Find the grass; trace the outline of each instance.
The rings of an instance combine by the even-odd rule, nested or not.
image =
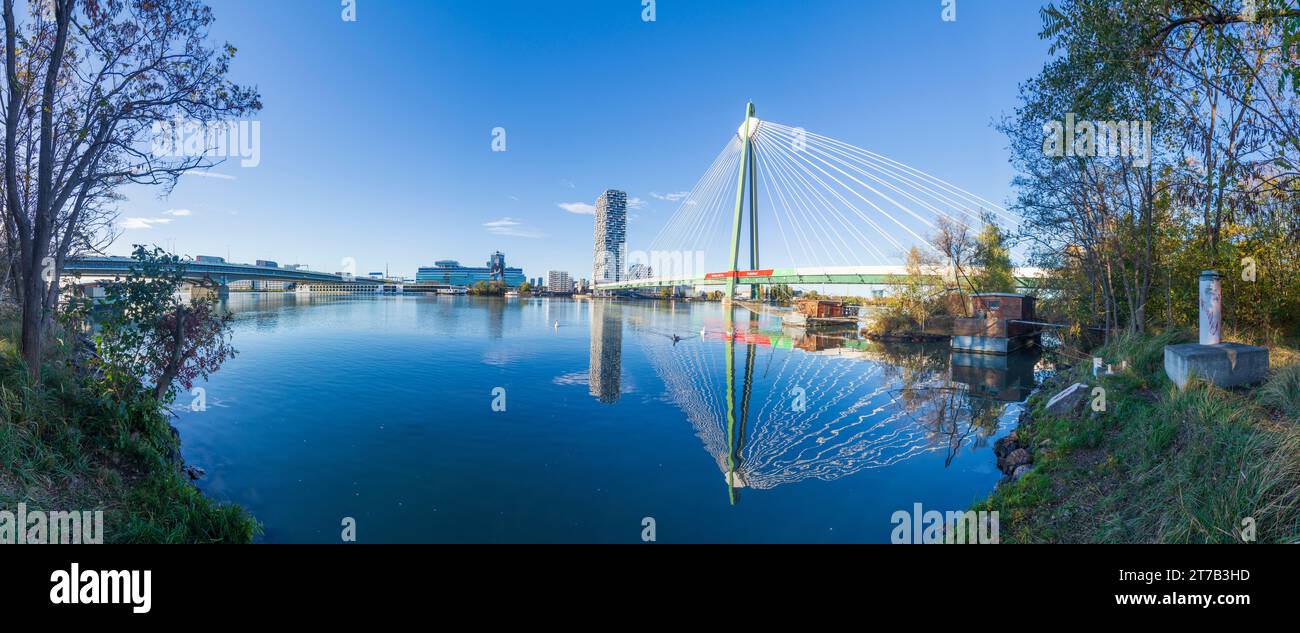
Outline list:
[[[1277,410],[1287,417],[1294,419],[1300,419],[1300,364],[1279,368],[1268,382],[1260,389],[1258,395],[1260,403]]]
[[[1180,392],[1163,373],[1163,346],[1189,340],[1187,332],[1172,331],[1150,336],[1127,337],[1097,351],[1110,365],[1126,367],[1113,375],[1094,379],[1086,362],[1061,374],[1030,400],[1031,420],[1017,434],[1035,450],[1035,468],[1018,482],[999,487],[978,509],[1001,511],[1003,542],[1096,542],[1229,543],[1250,540],[1246,526],[1254,522],[1254,540],[1262,542],[1300,542],[1300,374],[1300,364],[1276,369],[1266,383],[1253,390],[1225,390],[1199,382]],[[1053,416],[1044,411],[1045,401],[1075,380],[1106,388],[1106,411]],[[1294,350],[1275,348],[1283,359],[1296,357]]]
[[[69,346],[58,340],[50,347],[39,383],[31,378],[15,347],[16,327],[13,315],[0,312],[0,508],[11,509],[24,502],[30,510],[104,510],[106,542],[133,543],[248,543],[260,532],[260,525],[238,505],[216,503],[190,484],[181,471],[177,441],[167,417],[145,387],[132,380],[112,385],[88,375]]]

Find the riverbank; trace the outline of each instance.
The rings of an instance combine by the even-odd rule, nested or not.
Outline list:
[[[1090,361],[1083,361],[1055,376],[1027,402],[1028,413],[1015,433],[1017,446],[1029,452],[1033,465],[1017,479],[1002,484],[974,509],[1000,511],[1001,538],[1004,543],[1072,542],[1167,543],[1300,542],[1300,352],[1288,347],[1271,346],[1272,374],[1267,382],[1251,390],[1227,390],[1196,383],[1181,393],[1163,373],[1163,346],[1192,339],[1185,332],[1124,339],[1097,352],[1117,373],[1092,377]],[[1088,386],[1076,406],[1049,414],[1047,400],[1077,381]],[[1097,385],[1105,389],[1104,411],[1094,411]]]
[[[132,380],[132,389],[114,390],[86,368],[85,359],[90,352],[73,336],[58,337],[50,347],[39,384],[31,379],[19,355],[17,319],[9,307],[0,305],[0,509],[14,512],[21,502],[30,511],[104,511],[104,543],[248,543],[261,531],[257,521],[237,505],[220,504],[205,496],[187,480],[179,454],[179,439],[171,426],[168,414],[160,410],[147,388]]]

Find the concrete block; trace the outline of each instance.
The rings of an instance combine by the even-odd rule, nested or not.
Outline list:
[[[1189,344],[1167,346],[1164,351],[1164,362],[1167,376],[1183,390],[1191,380],[1198,378],[1211,382],[1220,387],[1232,387],[1250,385],[1262,382],[1267,376],[1269,368],[1269,354],[1267,348],[1231,343],[1221,343],[1213,345]]]

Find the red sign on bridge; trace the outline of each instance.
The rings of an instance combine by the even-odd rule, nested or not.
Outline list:
[[[731,271],[710,273],[706,274],[705,278],[710,280],[714,279],[741,278],[768,277],[772,276],[774,269],[767,269],[765,270]]]

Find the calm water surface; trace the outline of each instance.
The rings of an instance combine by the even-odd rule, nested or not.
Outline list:
[[[1000,477],[990,447],[1010,427],[1033,381],[1033,359],[951,358],[946,347],[882,346],[856,340],[853,334],[805,336],[738,308],[730,326],[720,304],[415,296],[369,297],[236,294],[225,305],[236,314],[234,342],[240,353],[206,384],[207,411],[182,411],[177,422],[187,461],[207,470],[200,486],[213,497],[242,504],[264,524],[266,542],[339,542],[342,517],[355,517],[361,542],[528,541],[639,542],[643,517],[654,517],[659,542],[889,542],[892,512],[922,503],[925,509],[958,510],[987,495]],[[494,389],[504,388],[504,411],[493,411]]]

